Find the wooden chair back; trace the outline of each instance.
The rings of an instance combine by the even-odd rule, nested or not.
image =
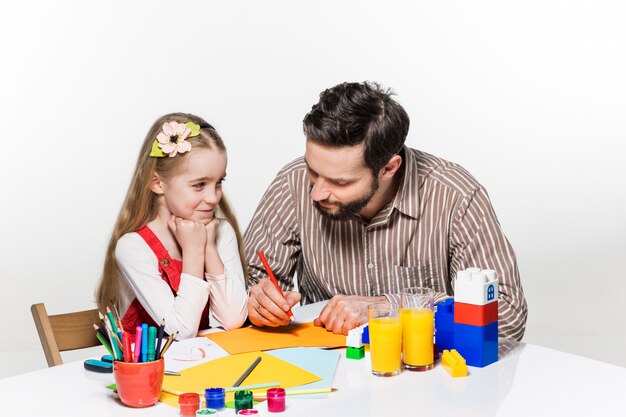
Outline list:
[[[48,315],[44,303],[40,303],[31,305],[31,310],[48,365],[50,367],[60,365],[63,363],[60,352],[65,351],[90,347],[99,345],[99,341],[93,328],[93,324],[98,324],[99,320],[98,310],[96,309],[55,315]]]

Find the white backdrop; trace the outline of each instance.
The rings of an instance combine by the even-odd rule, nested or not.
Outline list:
[[[626,342],[626,275],[623,258],[626,253],[626,169],[624,164],[626,127],[626,5],[620,1],[421,1],[389,4],[381,1],[320,1],[303,4],[291,1],[210,2],[206,1],[14,1],[0,4],[0,110],[2,138],[0,172],[0,245],[2,290],[0,353],[0,377],[45,366],[28,306],[43,301],[51,314],[91,307],[107,240],[127,187],[141,141],[155,117],[174,111],[192,112],[205,118],[219,129],[230,151],[226,190],[245,228],[263,192],[280,167],[303,152],[302,118],[322,90],[343,81],[373,80],[393,88],[412,119],[408,144],[463,165],[486,186],[505,231],[517,252],[530,311],[526,341],[625,365]]]

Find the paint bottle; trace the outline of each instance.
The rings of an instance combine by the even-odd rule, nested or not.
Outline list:
[[[184,393],[179,396],[180,415],[187,416],[195,416],[200,404],[200,398],[199,394],[195,393]]]
[[[225,388],[206,388],[205,393],[206,407],[211,409],[220,410],[225,408]]]
[[[234,396],[235,404],[235,409],[237,413],[242,410],[247,409],[253,409],[253,402],[252,391],[242,390],[240,391],[236,391]]]
[[[271,388],[267,390],[267,405],[268,411],[276,413],[285,411],[286,407],[286,396],[285,389],[281,388]]]

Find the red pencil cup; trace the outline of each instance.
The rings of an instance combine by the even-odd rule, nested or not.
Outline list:
[[[141,363],[114,361],[113,368],[118,394],[122,402],[126,405],[132,407],[146,407],[154,405],[159,400],[164,374],[164,361],[162,358],[155,361]]]

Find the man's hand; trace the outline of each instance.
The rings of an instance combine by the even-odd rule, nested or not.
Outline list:
[[[287,325],[290,321],[288,311],[299,302],[301,297],[300,293],[286,290],[284,298],[280,292],[268,278],[262,278],[258,284],[250,288],[250,293],[248,301],[248,316],[251,322],[257,326],[266,326],[275,327]]]
[[[387,298],[383,296],[377,297],[353,296],[345,295],[335,295],[327,304],[321,312],[318,318],[313,321],[316,326],[324,326],[327,330],[337,334],[342,334],[347,335],[348,331],[367,322],[367,305],[379,302],[387,301]]]

